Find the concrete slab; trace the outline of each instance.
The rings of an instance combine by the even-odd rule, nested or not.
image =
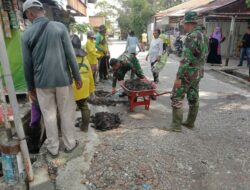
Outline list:
[[[78,190],[87,190],[85,185],[85,181],[83,173],[87,171],[88,170],[95,152],[95,147],[99,144],[99,140],[98,137],[93,128],[90,128],[88,133],[78,133],[78,135],[82,135],[82,139],[84,140],[83,144],[85,145],[82,149],[81,147],[81,152],[80,156],[76,157],[68,162],[67,163],[64,167],[60,167],[58,170],[58,175],[56,179],[56,189],[65,190],[71,189]]]
[[[29,186],[30,190],[45,190],[43,189],[49,190],[53,190],[55,189],[55,185],[51,180],[49,177],[47,168],[39,168],[33,171],[35,171],[34,175],[35,179],[35,180],[29,184]]]

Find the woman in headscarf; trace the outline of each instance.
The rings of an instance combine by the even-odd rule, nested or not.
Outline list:
[[[225,41],[225,37],[223,36],[222,31],[220,27],[216,27],[212,35],[210,36],[209,41],[209,52],[207,60],[207,63],[217,64],[221,64],[222,63],[221,56],[221,43],[222,43]]]

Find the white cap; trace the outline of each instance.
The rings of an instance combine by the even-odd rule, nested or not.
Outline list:
[[[36,0],[26,0],[23,4],[23,12],[24,12],[28,9],[32,7],[44,8],[43,7],[43,5],[40,1]]]

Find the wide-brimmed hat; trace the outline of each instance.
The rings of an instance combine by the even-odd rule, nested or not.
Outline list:
[[[183,23],[197,23],[198,21],[198,16],[196,12],[192,11],[188,11],[187,13],[186,11],[183,21]]]
[[[43,9],[43,5],[40,1],[36,0],[26,0],[23,4],[23,18],[26,19],[27,19],[25,11],[26,12],[29,8],[33,7],[37,7]]]
[[[95,33],[92,31],[88,31],[87,33],[87,37],[94,38],[95,38]]]
[[[101,25],[99,28],[99,32],[102,32],[106,30],[106,29],[105,25]]]
[[[86,51],[83,50],[81,46],[81,42],[80,38],[76,35],[74,34],[71,38],[71,40],[75,53],[76,56],[83,57],[87,55]]]

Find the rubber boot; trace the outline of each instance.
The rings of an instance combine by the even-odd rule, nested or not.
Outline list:
[[[172,123],[170,127],[165,127],[164,130],[169,131],[176,132],[180,132],[182,131],[181,124],[182,126],[183,114],[183,109],[181,108],[179,109],[173,108],[172,115]]]
[[[90,110],[88,109],[83,109],[81,110],[82,118],[82,124],[80,128],[82,131],[87,132],[88,132],[88,128],[90,119]]]
[[[199,107],[197,106],[190,106],[189,109],[187,120],[183,123],[181,124],[184,126],[190,129],[192,129],[196,126],[194,124],[197,116]]]

